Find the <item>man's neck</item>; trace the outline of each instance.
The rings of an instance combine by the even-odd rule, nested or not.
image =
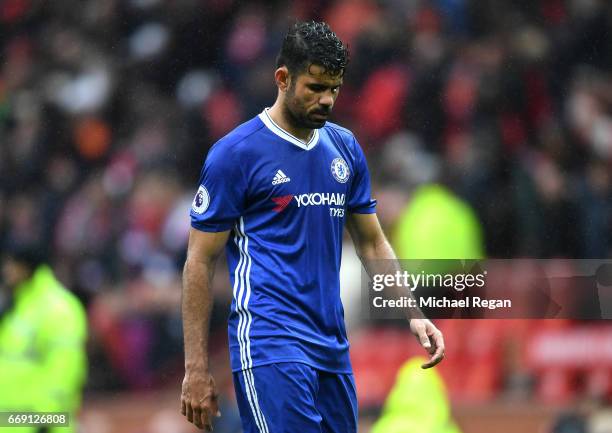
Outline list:
[[[276,124],[286,131],[290,133],[290,134],[304,142],[308,142],[312,136],[313,132],[313,129],[303,128],[297,128],[292,125],[287,118],[282,108],[282,105],[278,99],[273,106],[268,110],[268,114]]]

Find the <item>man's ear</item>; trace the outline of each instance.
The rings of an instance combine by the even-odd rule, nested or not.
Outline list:
[[[290,77],[289,72],[286,66],[280,66],[275,72],[275,81],[277,86],[281,92],[286,92],[290,85]]]

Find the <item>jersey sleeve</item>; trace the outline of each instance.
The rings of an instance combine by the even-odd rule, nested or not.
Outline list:
[[[348,211],[352,213],[368,214],[376,212],[376,200],[371,198],[371,188],[369,171],[365,157],[359,144],[353,137],[353,151],[355,156],[354,165],[354,173],[348,201]]]
[[[198,189],[193,200],[190,214],[192,227],[205,232],[221,232],[231,229],[238,218],[243,213],[246,193],[246,185],[238,157],[229,145],[217,145],[212,148],[207,157],[201,172]]]

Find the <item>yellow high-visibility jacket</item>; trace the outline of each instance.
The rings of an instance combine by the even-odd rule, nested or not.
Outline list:
[[[466,203],[444,186],[436,184],[427,184],[417,188],[408,204],[398,219],[392,238],[392,244],[399,259],[481,259],[485,258],[484,245],[481,225],[473,209]]]
[[[53,433],[70,433],[76,431],[74,416],[80,405],[82,388],[86,378],[87,362],[85,345],[87,336],[87,317],[81,302],[58,281],[49,267],[44,264],[36,269],[31,278],[16,288],[12,307],[0,317],[0,411],[70,412],[70,427],[53,427],[46,430]],[[21,433],[32,433],[38,431],[37,427],[17,429]],[[0,432],[16,432],[15,428],[0,427]]]
[[[450,407],[443,381],[435,368],[424,370],[419,367],[427,360],[421,357],[416,357],[407,361],[401,368],[398,374],[396,383],[388,396],[383,409],[382,415],[372,427],[371,433],[462,433],[452,418]]]

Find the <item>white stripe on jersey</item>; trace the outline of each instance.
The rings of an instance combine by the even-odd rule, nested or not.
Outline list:
[[[236,310],[239,315],[239,321],[237,333],[240,348],[241,362],[247,395],[248,400],[256,423],[258,428],[261,433],[269,433],[267,423],[260,408],[254,382],[254,378],[251,367],[252,363],[249,334],[252,321],[252,317],[248,307],[251,292],[250,281],[251,258],[248,252],[248,238],[244,231],[244,220],[241,216],[239,225],[235,226],[236,235],[234,241],[238,247],[241,256],[235,271],[234,292],[234,296],[236,303]]]

